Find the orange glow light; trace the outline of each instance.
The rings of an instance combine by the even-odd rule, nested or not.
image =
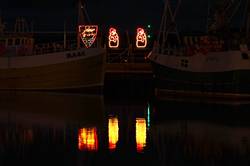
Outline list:
[[[136,121],[136,146],[137,152],[142,152],[144,148],[146,145],[146,119],[142,118],[137,118]]]
[[[111,117],[110,119],[109,117],[108,126],[108,132],[109,144],[109,148],[110,150],[114,150],[116,149],[116,145],[118,141],[119,137],[119,133],[118,118]]]
[[[97,36],[98,30],[98,26],[96,25],[79,25],[79,33],[80,37],[82,40],[82,41],[86,48],[88,48],[92,46],[92,45],[95,41]]]
[[[79,129],[78,136],[78,146],[79,150],[86,151],[96,151],[98,150],[98,146],[97,129],[95,128],[81,128],[83,129]]]
[[[147,45],[147,37],[144,29],[142,28],[137,28],[136,43],[136,47],[139,48],[145,48]]]
[[[119,46],[119,36],[116,29],[114,28],[110,28],[109,31],[109,47],[112,48],[118,48]]]

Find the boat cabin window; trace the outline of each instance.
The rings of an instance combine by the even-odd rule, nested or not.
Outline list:
[[[24,45],[24,39],[21,39],[21,45]]]
[[[13,39],[8,39],[8,46],[9,46],[13,45]]]
[[[16,39],[15,41],[15,45],[20,45],[20,39]]]
[[[5,45],[5,41],[6,42],[3,38],[1,41],[0,39],[0,45]]]
[[[31,45],[32,43],[31,39],[28,39],[28,45]]]

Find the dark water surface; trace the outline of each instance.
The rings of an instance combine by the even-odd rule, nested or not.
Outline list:
[[[100,95],[68,94],[56,93],[20,92],[2,92],[0,96],[0,166],[22,165],[29,166],[43,166],[52,165],[65,166],[126,165],[169,165],[173,166],[202,165],[210,166],[233,165],[250,165],[250,105],[246,104],[220,103],[214,103],[170,100],[160,101],[151,97],[124,97]]]

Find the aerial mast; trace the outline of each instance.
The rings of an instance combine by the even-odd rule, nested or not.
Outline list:
[[[4,21],[3,23],[2,19],[0,15],[0,34],[4,32],[5,26]]]
[[[180,39],[179,34],[177,29],[176,18],[181,2],[181,0],[174,0],[176,1],[170,0],[165,0],[164,10],[163,13],[160,28],[159,34],[158,34],[156,51],[159,52],[163,53],[164,52],[164,48],[166,48],[167,41],[169,37],[170,34],[172,34],[177,37],[177,42],[180,43]],[[172,5],[173,3],[175,3],[173,8]]]
[[[78,26],[82,24],[83,22],[84,24],[84,16],[82,12],[82,10],[84,7],[81,0],[78,0],[78,13],[77,24],[76,31],[77,37],[76,35],[77,39],[77,49],[81,48],[80,47],[80,39],[79,30]]]
[[[79,25],[82,25],[90,23],[90,19],[87,12],[86,8],[86,4],[85,4],[84,0],[78,0],[78,11],[77,26],[77,48],[80,48],[80,38],[79,29]]]
[[[29,32],[29,28],[27,23],[25,19],[21,17],[20,17],[16,19],[15,27],[14,28],[14,32],[19,33]]]
[[[250,4],[249,0],[246,0],[246,11],[247,9],[246,16],[246,37],[247,41],[249,41],[249,37],[250,25]]]
[[[210,26],[209,25],[209,30],[211,31],[224,32],[228,30],[229,29],[232,22],[233,17],[235,16],[240,7],[242,3],[242,0],[223,0],[221,1],[217,1],[217,5],[216,3],[215,7],[216,8],[213,16],[214,22],[213,20]]]
[[[2,34],[3,33],[5,28],[5,24],[2,19],[2,11],[0,9],[0,34]]]

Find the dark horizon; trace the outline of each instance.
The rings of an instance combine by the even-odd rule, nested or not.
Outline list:
[[[55,0],[51,3],[49,0],[41,1],[39,0],[34,2],[27,0],[20,2],[17,0],[13,0],[7,1],[5,0],[2,5],[0,9],[3,17],[8,24],[14,24],[15,18],[19,16],[23,16],[28,20],[34,23],[35,27],[38,31],[43,30],[49,30],[53,29],[57,30],[62,29],[65,20],[69,25],[70,23],[69,29],[73,29],[76,22],[77,12],[77,4],[72,0],[67,2],[66,0],[63,1]],[[133,29],[137,26],[142,26],[148,24],[158,24],[160,19],[160,13],[159,7],[163,7],[161,3],[148,4],[149,1],[138,0],[137,2],[129,1],[124,4],[118,4],[119,6],[116,5],[114,0],[104,1],[100,2],[96,0],[91,0],[86,1],[86,6],[88,14],[92,22],[101,26],[115,26],[120,28],[124,30],[127,29]],[[137,5],[142,6],[137,10]],[[157,9],[159,12],[157,15]]]
[[[156,32],[159,28],[163,9],[163,0],[154,1],[146,0],[129,0],[121,4],[114,0],[98,1],[100,0],[85,0],[88,14],[92,22],[99,25],[103,29],[108,29],[108,27],[113,26],[123,32],[127,30],[133,33],[138,26],[144,27],[150,23],[152,26],[152,30]],[[52,2],[49,0],[38,0],[34,1],[30,0],[3,0],[0,10],[4,20],[7,24],[7,28],[11,30],[13,27],[15,19],[19,16],[22,16],[34,24],[34,31],[62,31],[64,27],[65,20],[67,24],[67,30],[70,31],[75,30],[75,27],[77,18],[77,0],[55,0]],[[207,11],[208,6],[207,1],[193,0],[187,0],[182,2],[179,13],[178,12],[177,23],[178,29],[181,31],[202,32],[206,30],[207,22]]]

